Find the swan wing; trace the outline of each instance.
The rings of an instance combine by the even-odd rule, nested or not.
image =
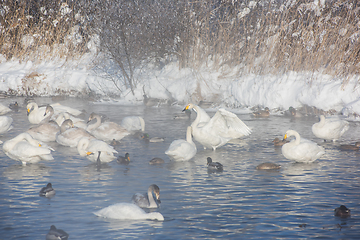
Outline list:
[[[224,109],[219,109],[204,128],[208,129],[208,131],[220,136],[220,137],[232,139],[250,135],[251,131],[249,127],[247,127],[245,123],[240,120],[235,114],[228,111]]]

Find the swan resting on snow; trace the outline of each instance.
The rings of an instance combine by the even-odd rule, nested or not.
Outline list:
[[[171,143],[169,147],[165,152],[165,154],[169,156],[171,160],[180,161],[185,161],[190,159],[194,157],[197,151],[196,145],[195,144],[192,140],[191,131],[192,133],[192,127],[188,125],[186,135],[186,140],[181,139],[177,140],[175,140]]]
[[[134,194],[132,198],[132,203],[142,208],[158,208],[158,204],[161,203],[160,198],[160,188],[155,184],[149,185],[148,192],[144,194],[138,193]],[[153,194],[154,192],[156,200],[154,199]]]
[[[322,139],[335,141],[339,139],[349,128],[349,124],[347,121],[339,119],[340,118],[327,118],[326,119],[324,115],[320,115],[320,122],[313,124],[312,129],[313,134],[317,137]]]
[[[224,109],[219,109],[211,119],[209,116],[203,109],[196,105],[189,103],[183,111],[190,109],[193,109],[197,114],[196,118],[191,125],[192,129],[192,134],[195,140],[202,144],[206,148],[212,148],[213,150],[224,145],[231,140],[250,135],[251,131],[236,115]]]
[[[322,156],[325,152],[324,148],[320,146],[316,143],[314,142],[300,137],[299,133],[293,130],[288,130],[283,138],[286,139],[290,136],[295,136],[295,140],[290,141],[290,142],[283,145],[282,148],[282,153],[284,157],[290,160],[293,160],[297,162],[302,162],[309,163],[314,161]]]
[[[21,161],[24,166],[28,163],[36,163],[42,160],[52,160],[54,159],[50,151],[54,151],[53,149],[47,146],[43,145],[37,140],[32,138],[30,134],[26,133],[22,133],[14,138],[7,141],[3,144],[3,149],[6,155],[12,159],[15,160]]]
[[[127,220],[144,220],[148,219],[153,220],[163,221],[164,219],[163,215],[161,213],[157,212],[146,213],[145,211],[138,206],[134,204],[130,203],[118,203],[109,206],[98,211],[94,212],[95,215],[101,217],[114,219]]]

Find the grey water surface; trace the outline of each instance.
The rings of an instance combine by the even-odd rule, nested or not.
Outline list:
[[[311,131],[311,125],[319,120],[315,117],[307,117],[296,119],[284,116],[272,116],[262,119],[256,119],[247,113],[237,115],[254,131],[250,136],[224,146],[215,151],[203,149],[201,145],[197,144],[198,152],[194,158],[185,162],[171,162],[164,152],[173,140],[185,138],[186,128],[196,116],[193,112],[191,120],[182,119],[174,120],[173,116],[183,109],[179,106],[164,106],[147,108],[143,106],[127,106],[104,103],[94,103],[79,99],[65,99],[62,104],[86,111],[83,118],[87,119],[90,113],[95,112],[106,115],[109,120],[119,123],[123,117],[133,115],[143,116],[146,123],[146,132],[152,137],[166,137],[163,143],[147,143],[133,137],[128,137],[122,140],[120,145],[115,147],[120,155],[130,152],[131,161],[129,165],[119,165],[115,160],[99,169],[87,159],[79,156],[76,150],[51,143],[55,160],[41,162],[24,166],[6,156],[1,149],[0,154],[0,239],[44,239],[52,224],[70,234],[69,239],[211,239],[219,238],[230,239],[298,239],[302,238],[341,239],[356,239],[360,234],[360,152],[345,152],[338,150],[339,144],[359,141],[359,123],[351,122],[350,129],[339,142],[324,142],[313,135]],[[135,220],[118,220],[106,219],[95,216],[93,212],[118,202],[130,202],[133,194],[138,192],[145,193],[150,184],[157,184],[160,188],[161,206],[159,210],[165,217],[165,221]],[[273,147],[272,140],[276,137],[282,138],[287,129],[294,129],[303,136],[316,142],[325,147],[326,153],[322,158],[310,164],[297,164],[287,160],[281,155],[281,148]],[[14,119],[14,129],[0,137],[3,142],[30,128],[25,107],[6,115]],[[221,162],[225,167],[222,173],[207,172],[206,159],[209,155],[215,161]],[[39,190],[49,182],[52,183],[57,195],[50,199],[38,196]],[[334,216],[334,209],[343,204],[351,209],[352,217],[344,219]],[[281,165],[281,169],[268,171],[256,170],[255,166],[264,162],[273,162]],[[164,164],[155,166],[148,163],[153,157],[160,157],[166,160]],[[39,104],[52,102],[50,98],[35,99]],[[6,99],[5,104],[16,100],[22,103],[22,98]]]

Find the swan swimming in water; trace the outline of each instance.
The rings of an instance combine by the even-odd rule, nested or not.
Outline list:
[[[144,132],[145,130],[145,122],[143,118],[138,116],[129,116],[124,118],[123,118],[120,125],[126,129],[127,131],[131,132],[135,132],[139,131]]]
[[[109,206],[98,211],[94,212],[95,215],[101,217],[113,219],[128,220],[144,220],[148,219],[153,220],[163,221],[164,219],[163,215],[161,213],[157,212],[146,213],[145,211],[138,206],[132,203],[118,203]]]
[[[126,129],[117,124],[113,122],[106,122],[102,123],[101,121],[101,117],[97,114],[96,113],[92,113],[89,117],[88,123],[94,119],[96,119],[96,122],[92,124],[88,125],[88,126],[87,130],[97,138],[104,141],[110,142],[113,140],[120,140],[126,136],[130,134]]]
[[[286,139],[291,136],[295,136],[295,140],[290,141],[290,142],[283,145],[282,148],[282,153],[284,157],[290,160],[293,160],[297,162],[302,162],[309,163],[314,161],[322,156],[325,152],[324,148],[320,146],[316,143],[314,142],[300,137],[299,133],[293,130],[288,130],[283,138]]]
[[[28,163],[36,163],[42,160],[52,160],[54,159],[50,151],[54,151],[53,149],[45,145],[43,145],[37,140],[31,137],[31,135],[27,133],[22,133],[14,138],[7,141],[3,144],[3,149],[6,155],[12,159],[15,160],[21,161],[24,166]]]
[[[206,148],[212,148],[213,150],[224,145],[231,140],[250,135],[251,131],[236,115],[224,109],[219,109],[211,119],[209,116],[203,109],[196,105],[190,103],[185,107],[184,111],[189,109],[193,109],[197,114],[196,118],[191,125],[192,129],[192,134],[195,140],[202,144]]]
[[[113,155],[118,153],[114,148],[105,142],[101,140],[95,139],[89,139],[88,137],[84,137],[79,140],[78,144],[77,149],[80,155],[80,156],[87,157],[87,160],[88,159],[93,162],[97,162],[99,156],[99,161],[103,163],[107,162],[106,163],[113,161],[116,157]]]
[[[77,147],[80,139],[84,137],[86,137],[90,139],[95,139],[95,137],[93,136],[85,130],[81,128],[74,127],[74,126],[71,119],[66,119],[62,124],[60,128],[60,132],[57,134],[56,138],[56,142],[64,146],[75,147]]]
[[[7,116],[0,116],[0,134],[1,134],[5,133],[9,131],[14,128],[13,127],[12,125],[13,119],[11,117]]]
[[[197,149],[195,144],[192,140],[191,131],[191,126],[188,126],[187,129],[186,136],[186,140],[181,139],[175,140],[171,143],[169,147],[165,152],[165,154],[169,156],[171,160],[180,161],[184,161],[188,160],[192,158],[196,155]]]
[[[161,203],[160,198],[160,188],[155,184],[149,185],[148,192],[144,194],[138,193],[134,194],[132,198],[132,203],[142,208],[158,208],[158,204]],[[154,199],[153,194],[154,192],[156,200]]]
[[[37,103],[33,102],[29,102],[27,105],[27,111],[28,119],[31,124],[39,124],[45,117],[45,115],[46,107],[39,107]],[[82,113],[82,112],[76,109],[71,108],[66,106],[64,106],[58,103],[54,103],[56,104],[51,104],[52,108],[53,107],[55,114],[57,114],[61,112],[68,112],[74,115],[78,115]]]
[[[27,132],[28,133],[34,138],[40,141],[45,142],[51,142],[56,141],[56,136],[60,129],[59,125],[54,121],[50,120],[54,113],[54,112],[53,108],[49,105],[47,105],[45,113],[46,117],[42,120],[38,126],[31,127]]]
[[[349,124],[347,121],[339,119],[340,118],[327,118],[326,119],[324,115],[320,115],[320,122],[313,124],[312,129],[313,134],[317,137],[322,139],[335,141],[339,139],[349,128]]]

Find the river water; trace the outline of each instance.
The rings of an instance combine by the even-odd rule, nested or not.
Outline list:
[[[186,162],[171,162],[164,152],[173,140],[185,138],[186,127],[190,125],[195,116],[190,120],[182,119],[174,120],[173,116],[181,112],[183,106],[163,106],[159,107],[129,106],[106,103],[95,103],[79,99],[69,99],[59,101],[63,104],[87,111],[83,116],[86,120],[92,111],[105,115],[112,121],[119,123],[123,117],[133,115],[143,116],[146,123],[146,131],[151,136],[166,137],[163,143],[147,143],[133,137],[128,137],[122,140],[120,145],[115,147],[120,155],[130,152],[131,162],[128,166],[118,164],[114,161],[99,169],[87,159],[80,157],[75,149],[60,146],[55,143],[51,144],[54,148],[54,161],[45,161],[24,166],[8,157],[0,150],[0,239],[44,239],[51,225],[64,230],[70,235],[69,239],[213,239],[217,238],[234,239],[289,239],[310,238],[333,239],[356,239],[360,234],[360,152],[340,152],[337,147],[342,143],[352,143],[359,140],[359,123],[351,122],[350,129],[338,143],[324,142],[314,136],[311,131],[311,125],[319,120],[315,117],[294,119],[284,116],[274,116],[264,119],[255,119],[249,114],[237,114],[254,132],[240,141],[223,146],[215,151],[205,150],[197,143],[198,152],[194,158]],[[135,220],[125,221],[100,218],[92,214],[97,210],[119,202],[130,202],[132,195],[137,192],[146,192],[149,185],[153,183],[159,185],[161,192],[161,206],[159,210],[165,217],[165,221]],[[273,146],[272,141],[275,137],[281,138],[287,129],[297,130],[302,136],[317,142],[325,147],[326,153],[322,158],[310,164],[293,163],[282,156],[281,149]],[[5,141],[26,130],[31,126],[26,117],[26,109],[22,108],[17,112],[6,114],[14,119],[14,129],[0,137]],[[206,160],[208,156],[224,165],[224,171],[220,173],[211,173],[207,171]],[[37,194],[48,182],[52,183],[57,195],[50,199],[41,197]],[[351,209],[352,217],[343,219],[334,216],[334,209],[342,204]],[[280,170],[264,171],[254,169],[257,165],[264,162],[273,162],[282,165]],[[165,164],[153,166],[147,163],[154,157],[160,157],[165,160]],[[40,104],[51,103],[51,98],[39,98],[35,100]],[[22,103],[24,98],[4,99],[3,104],[16,101]]]

